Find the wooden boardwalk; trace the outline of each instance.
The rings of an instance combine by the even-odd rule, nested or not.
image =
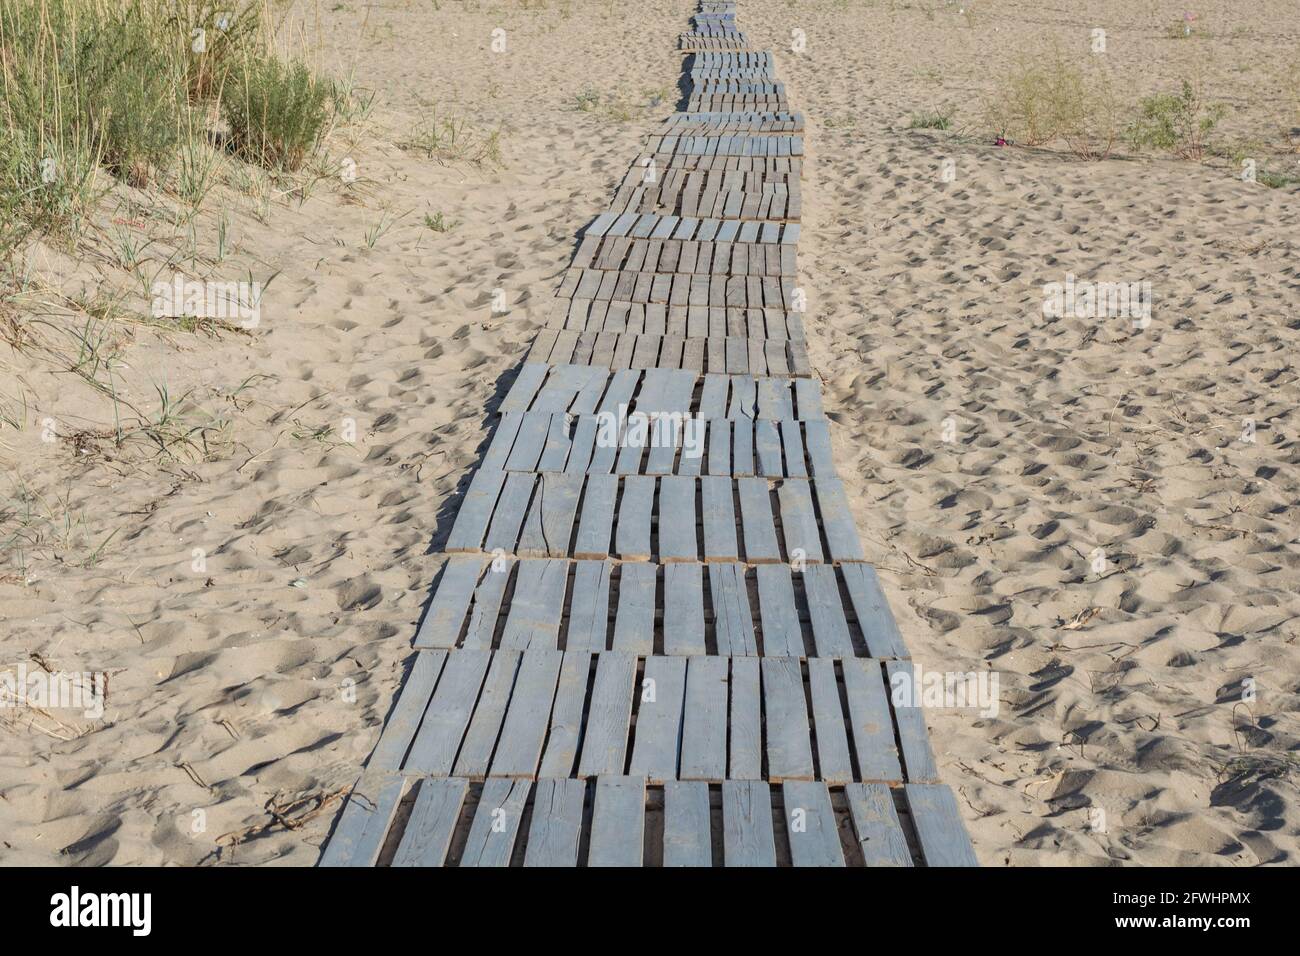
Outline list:
[[[771,53],[749,51],[732,1],[704,0],[680,42],[689,76],[688,104],[650,136],[608,209],[586,227],[541,331],[502,402],[492,439],[469,484],[445,546],[445,560],[414,642],[417,654],[394,709],[325,849],[321,865],[854,866],[975,865],[953,793],[940,783],[921,710],[894,702],[890,684],[912,674],[907,650],[857,533],[835,463],[820,389],[808,360],[797,268],[804,124],[775,75]]]

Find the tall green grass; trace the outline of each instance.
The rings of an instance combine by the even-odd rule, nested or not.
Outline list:
[[[114,180],[139,188],[167,183],[189,203],[206,194],[208,163],[204,156],[219,140],[213,119],[222,115],[231,123],[231,142],[240,158],[267,166],[294,169],[319,142],[329,121],[329,86],[300,64],[285,64],[275,51],[275,24],[266,0],[38,0],[3,0],[0,4],[0,255],[4,260],[34,231],[73,232]]]

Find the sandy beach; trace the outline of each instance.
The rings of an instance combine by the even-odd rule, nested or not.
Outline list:
[[[753,46],[775,51],[778,72],[807,121],[800,267],[808,345],[853,515],[913,658],[929,671],[998,673],[1001,705],[991,718],[962,708],[926,712],[936,760],[984,866],[1295,864],[1300,842],[1296,749],[1300,742],[1300,526],[1298,190],[1242,179],[1242,160],[1300,175],[1281,134],[1297,40],[1292,2],[1202,3],[1190,22],[1179,4],[988,2],[741,2]],[[156,424],[125,446],[110,441],[115,405],[40,349],[2,346],[0,404],[0,667],[106,674],[104,713],[0,708],[0,864],[313,865],[392,705],[448,531],[499,402],[574,251],[574,234],[608,203],[643,140],[679,99],[676,43],[693,1],[368,4],[345,2],[304,12],[300,25],[325,69],[375,93],[370,113],[326,142],[336,174],[294,189],[227,178],[194,222],[191,261],[218,275],[266,284],[255,328],[176,333],[118,320],[95,324],[120,401]],[[1111,158],[1089,162],[1060,147],[997,144],[983,107],[1014,57],[1057,46],[1084,51],[1103,28],[1105,69],[1130,100],[1175,87],[1189,76],[1226,111],[1200,161],[1119,147]],[[76,351],[89,289],[130,285],[106,237],[92,255],[37,241],[26,260],[41,282],[0,308],[0,319]],[[1067,280],[1150,283],[1149,318],[1044,313],[1044,287]],[[149,196],[126,187],[102,234],[149,230]],[[427,130],[449,117],[467,144],[456,158],[429,156]],[[946,129],[916,127],[927,112],[947,116]]]

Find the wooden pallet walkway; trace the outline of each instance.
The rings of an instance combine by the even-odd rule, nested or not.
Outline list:
[[[491,439],[468,480],[419,629],[407,679],[321,858],[321,865],[464,866],[976,866],[954,795],[940,780],[921,709],[890,689],[915,682],[913,665],[862,543],[837,468],[855,465],[844,451],[838,457],[806,345],[807,318],[797,280],[804,120],[790,105],[770,52],[749,50],[732,0],[704,0],[681,39],[688,104],[649,136],[607,210],[587,224],[525,360],[493,414]]]

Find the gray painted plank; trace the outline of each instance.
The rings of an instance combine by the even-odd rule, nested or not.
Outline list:
[[[480,468],[475,474],[469,485],[444,548],[448,552],[478,550],[483,541],[498,497],[506,480],[506,472]]]
[[[878,658],[905,658],[909,657],[897,624],[884,596],[875,570],[867,564],[845,564],[840,568],[870,656]]]
[[[468,789],[468,781],[461,778],[423,779],[392,864],[396,867],[414,866],[439,867],[444,865]]]
[[[834,478],[821,478],[814,481],[817,501],[827,542],[827,548],[830,558],[835,561],[864,561],[864,555],[841,482]]]
[[[618,556],[624,560],[648,560],[651,556],[651,523],[657,479],[651,476],[632,475],[623,479],[623,492],[617,506],[616,549]]]
[[[510,553],[514,551],[527,510],[533,494],[533,488],[537,478],[536,474],[521,472],[509,472],[505,484],[492,516],[484,546],[484,551]]]
[[[763,640],[763,655],[776,657],[805,657],[805,649],[790,569],[788,565],[761,565],[755,568],[758,590]]]
[[[939,777],[929,741],[921,703],[921,689],[916,687],[913,665],[905,661],[891,661],[886,663],[886,671],[889,682],[890,698],[897,727],[907,781],[914,783],[938,783]]]
[[[401,775],[367,770],[353,787],[341,817],[317,865],[324,867],[351,866],[372,866],[377,859],[401,797],[405,782]]]
[[[524,859],[524,867],[575,867],[578,861],[586,788],[586,781],[571,779],[541,779],[536,782],[533,810]]]
[[[872,659],[846,658],[842,662],[852,738],[857,757],[860,779],[864,781],[898,782],[903,778],[894,735],[894,728],[885,687],[878,662]]]
[[[840,699],[834,660],[827,658],[809,658],[807,662],[818,760],[819,779],[830,784],[846,783],[854,780]]]
[[[503,413],[513,411],[526,411],[546,377],[549,368],[546,364],[527,362],[521,368],[499,409]]]
[[[707,867],[712,865],[710,798],[708,784],[701,782],[672,781],[664,785],[664,834],[663,863],[665,867]]]
[[[696,656],[689,658],[686,679],[686,688],[682,735],[680,778],[684,780],[703,780],[720,781],[727,775],[728,661],[726,657]]]
[[[569,552],[569,544],[584,480],[583,476],[553,473],[542,475],[522,531],[517,551],[522,556],[566,556]]]
[[[781,562],[781,556],[774,523],[768,481],[760,478],[739,478],[737,482],[740,501],[745,558],[748,563],[755,564]]]
[[[485,562],[481,556],[453,555],[447,559],[435,594],[422,620],[413,646],[447,648],[454,647],[459,636],[477,583]]]
[[[913,864],[904,833],[898,818],[890,788],[882,784],[849,783],[845,789],[855,832],[866,866],[909,867]]]
[[[609,601],[612,571],[615,566],[611,561],[592,561],[578,561],[574,563],[574,580],[566,640],[566,649],[585,649],[595,651],[606,650],[609,625]]]
[[[589,854],[587,863],[588,867],[639,867],[643,864],[645,784],[644,778],[612,775],[598,777],[594,800]]]
[[[687,679],[687,658],[669,657],[647,657],[642,681],[630,770],[632,774],[646,777],[650,783],[656,784],[677,778],[678,754],[682,731],[682,717]]]
[[[611,774],[617,775],[623,772],[630,720],[637,659],[632,655],[614,651],[600,653],[592,691],[578,774],[583,777]]]
[[[463,867],[493,866],[500,867],[509,866],[531,782],[492,778],[485,782],[459,865]]]
[[[947,786],[908,783],[904,788],[923,858],[928,866],[975,866],[979,865],[952,792]]]
[[[700,478],[702,497],[702,508],[705,554],[706,561],[737,561],[739,557],[731,478],[709,476]]]
[[[539,770],[539,777],[568,777],[573,771],[577,757],[582,726],[583,712],[590,672],[591,652],[570,649],[565,651],[559,675],[546,746]]]
[[[442,676],[404,765],[405,770],[440,776],[449,776],[491,658],[491,652],[484,650],[463,648],[449,654]]]
[[[500,648],[504,650],[525,650],[532,647],[556,649],[558,645],[560,624],[570,564],[564,559],[521,559],[517,574],[514,595],[501,637]]]
[[[488,565],[488,569],[476,589],[462,648],[491,649],[494,641],[499,614],[507,586],[511,578],[516,562],[510,559],[494,558]]]
[[[587,478],[573,555],[578,558],[603,558],[608,556],[612,532],[614,510],[618,487],[618,477],[611,475],[592,475]]]
[[[625,563],[620,565],[618,603],[612,645],[614,650],[647,655],[653,653],[656,600],[657,565],[646,563]]]
[[[457,758],[453,775],[477,779],[486,775],[513,688],[520,659],[519,651],[502,650],[495,652]]]
[[[534,647],[524,652],[491,767],[492,776],[531,778],[535,775],[549,721],[563,655],[558,649]]]
[[[843,867],[845,862],[828,790],[824,783],[813,781],[788,781],[783,784],[784,807],[793,865],[797,867]]]
[[[777,864],[769,783],[761,780],[727,780],[722,783],[724,864],[729,867],[773,867]]]
[[[694,563],[675,563],[664,566],[664,592],[665,596],[663,622],[664,653],[671,655],[690,655],[706,653],[702,566]]]
[[[730,688],[730,747],[728,777],[732,779],[759,779],[761,775],[762,743],[760,688],[760,663],[757,657],[736,657],[731,659]]]
[[[667,476],[660,479],[659,496],[658,546],[660,561],[666,563],[681,561],[697,561],[699,555],[697,542],[696,521],[696,479],[689,477]]]
[[[785,779],[812,780],[814,775],[807,716],[807,703],[804,693],[801,667],[798,659],[762,658],[762,677],[769,780],[779,782]]]
[[[749,605],[744,566],[739,564],[708,564],[711,602],[714,614],[714,632],[718,655],[755,656],[758,651],[752,615]]]
[[[808,606],[814,641],[818,656],[851,658],[855,654],[839,592],[835,565],[808,565],[802,575]]]
[[[782,529],[787,554],[793,562],[801,555],[810,563],[821,563],[824,557],[809,484],[801,480],[788,480],[783,482],[778,490],[778,496],[782,520]]]
[[[812,474],[819,478],[825,477],[832,478],[837,474],[832,453],[828,422],[823,419],[805,421],[804,432],[805,443],[812,466]]]
[[[389,717],[384,726],[378,742],[367,763],[368,770],[396,771],[400,768],[433,693],[447,656],[446,651],[429,651],[418,654]]]
[[[779,477],[783,476],[782,452],[779,434],[776,423],[768,420],[758,420],[755,425],[754,447],[756,459],[756,470],[758,475],[768,477]]]

